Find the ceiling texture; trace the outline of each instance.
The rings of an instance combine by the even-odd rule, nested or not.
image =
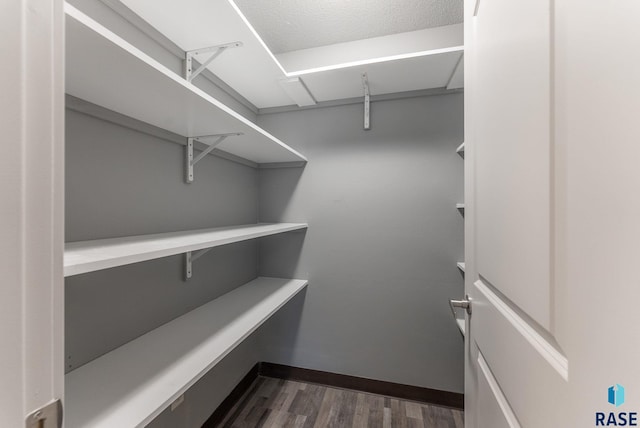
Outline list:
[[[270,49],[274,54],[321,46],[453,24],[461,23],[463,19],[463,1],[459,0],[234,0],[237,5]]]

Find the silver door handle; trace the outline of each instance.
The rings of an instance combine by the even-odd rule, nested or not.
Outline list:
[[[455,319],[456,315],[456,308],[460,308],[465,309],[468,315],[471,315],[472,312],[471,307],[471,300],[468,295],[466,295],[464,300],[457,300],[451,299],[449,302],[450,307],[454,316]]]

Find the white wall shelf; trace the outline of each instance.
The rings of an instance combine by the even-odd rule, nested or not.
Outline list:
[[[411,91],[441,88],[453,89],[462,87],[463,30],[461,23],[376,37],[281,53],[276,56],[290,77],[300,77],[318,102],[364,96],[360,83],[360,75],[367,72],[372,96]]]
[[[70,428],[88,427],[101,428],[145,426],[206,373],[273,314],[307,285],[306,280],[269,278],[260,277],[136,339],[65,375],[66,400],[65,405],[65,427]]]
[[[463,46],[455,46],[442,49],[416,53],[410,55],[387,58],[379,58],[363,64],[350,64],[311,70],[288,73],[289,76],[302,78],[316,100],[320,102],[364,96],[361,83],[361,75],[366,72],[370,83],[371,95],[377,95],[415,91],[415,90],[445,88],[463,53]]]
[[[295,162],[302,165],[307,160],[304,156],[211,96],[68,4],[65,4],[66,22],[66,92],[73,96],[183,136],[188,137],[238,133],[242,134],[220,144],[217,149],[260,164]]]
[[[258,108],[265,108],[293,104],[292,100],[277,82],[286,76],[285,72],[273,55],[233,2],[225,0],[213,1],[183,0],[178,2],[171,0],[125,0],[121,2],[186,52],[207,46],[224,44],[236,41],[242,42],[243,46],[226,52],[206,67],[219,78],[238,92]]]
[[[242,241],[307,228],[307,223],[278,223],[274,224],[255,224],[155,234],[104,239],[66,243],[64,254],[64,273],[65,277],[154,259]]]

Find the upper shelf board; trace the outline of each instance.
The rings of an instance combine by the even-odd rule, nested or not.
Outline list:
[[[121,0],[125,5],[185,51],[189,51],[239,41],[243,43],[242,47],[227,50],[210,64],[207,68],[258,108],[272,107],[293,104],[291,100],[277,82],[285,76],[285,72],[261,39],[233,2],[225,0],[206,1],[192,0]]]
[[[278,107],[295,103],[277,82],[283,79],[300,77],[315,100],[321,102],[363,96],[361,73],[368,72],[372,95],[438,88],[456,89],[462,87],[463,24],[456,24],[282,53],[273,54],[233,0],[202,1],[198,0],[121,0],[126,6],[185,51],[239,41],[243,43],[242,47],[226,51],[206,67],[258,108]]]
[[[143,427],[150,422],[286,303],[307,286],[307,280],[270,278],[260,277],[98,358],[65,375],[65,427],[70,428],[123,428]]]
[[[65,243],[64,260],[64,273],[65,277],[159,258],[228,244],[271,235],[308,228],[306,223],[278,223],[274,224],[256,224],[155,234]]]
[[[304,71],[294,74],[302,79],[316,100],[320,102],[348,98],[363,97],[362,78],[363,73],[367,73],[371,95],[378,95],[446,87],[463,53],[463,48],[459,46],[396,57],[382,58],[377,61],[371,62],[347,64],[343,67]]]
[[[186,137],[194,137],[218,134],[242,133],[243,135],[228,138],[216,148],[259,164],[290,162],[305,162],[306,158],[301,154],[158,62],[65,2],[66,22],[66,92],[73,96]]]

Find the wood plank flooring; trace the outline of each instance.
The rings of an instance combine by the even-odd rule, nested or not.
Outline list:
[[[259,376],[246,393],[229,412],[218,427],[231,428],[351,428],[464,428],[463,412],[460,410],[349,390],[329,387],[321,385],[271,378]]]

